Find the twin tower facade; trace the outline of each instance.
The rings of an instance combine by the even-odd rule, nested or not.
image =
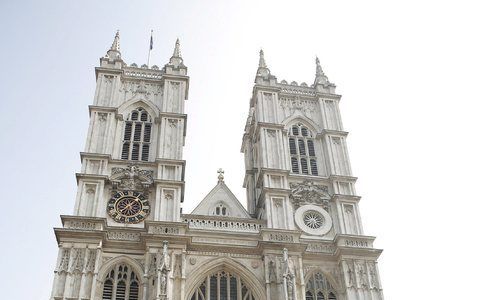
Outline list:
[[[347,133],[343,130],[339,108],[340,97],[316,59],[316,76],[313,84],[279,81],[270,73],[261,50],[241,149],[245,158],[244,186],[247,194],[247,208],[243,207],[224,182],[222,173],[219,169],[218,183],[190,214],[183,214],[185,162],[182,158],[187,117],[184,113],[184,104],[188,97],[189,80],[177,40],[171,59],[164,67],[128,65],[121,58],[119,33],[96,69],[96,88],[93,105],[89,107],[90,121],[85,150],[81,154],[81,172],[77,174],[78,190],[73,214],[61,216],[63,228],[54,228],[59,247],[51,299],[60,300],[328,300],[383,299],[377,264],[381,251],[373,247],[374,237],[364,235],[358,205],[360,198],[355,192],[356,178],[352,176],[346,144]]]

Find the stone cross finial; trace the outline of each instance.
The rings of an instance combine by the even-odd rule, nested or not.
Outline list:
[[[224,180],[224,170],[221,168],[220,167],[217,171],[218,175],[218,182],[223,182]]]

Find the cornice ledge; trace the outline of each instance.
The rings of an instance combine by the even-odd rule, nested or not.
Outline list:
[[[340,99],[341,101],[342,95],[338,94],[331,94],[319,92],[317,90],[316,95],[317,96],[321,98],[324,98],[335,99],[339,101]]]
[[[330,175],[329,178],[331,180],[339,180],[343,181],[356,182],[358,178],[353,176],[345,175]]]
[[[85,173],[75,173],[77,183],[78,185],[79,180],[82,179],[89,179],[104,180],[108,180],[108,176],[106,175],[87,174]]]
[[[346,137],[348,136],[349,132],[344,131],[340,130],[324,129],[322,129],[317,135],[317,137],[322,137],[326,135],[330,135]]]
[[[253,88],[253,93],[255,93],[260,90],[263,91],[265,90],[273,92],[281,92],[281,87],[273,85],[263,85],[256,83]]]
[[[187,118],[187,114],[178,113],[174,112],[170,112],[160,111],[159,116],[160,117],[169,117],[185,119]]]
[[[331,200],[347,200],[359,202],[361,198],[361,196],[353,195],[337,194],[333,194],[331,198]]]
[[[280,130],[284,129],[284,125],[283,124],[279,124],[266,122],[257,122],[257,126],[264,128],[269,128],[282,129]]]
[[[111,160],[111,155],[109,154],[96,153],[88,152],[80,152],[80,157],[81,159],[86,158],[101,158]]]
[[[100,106],[93,105],[89,105],[88,107],[89,111],[89,115],[91,116],[91,113],[94,111],[108,112],[112,112],[116,114],[118,113],[118,109],[114,107]]]

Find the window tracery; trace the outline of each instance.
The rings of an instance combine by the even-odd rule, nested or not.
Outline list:
[[[255,300],[255,299],[251,290],[245,283],[243,283],[240,277],[225,271],[220,271],[215,273],[208,275],[200,285],[194,292],[190,299],[191,300]]]
[[[102,300],[139,300],[139,286],[140,285],[138,277],[134,271],[126,264],[118,264],[113,267],[104,280],[102,296]]]
[[[123,135],[123,144],[122,148],[121,159],[128,160],[135,160],[148,161],[150,148],[152,125],[152,120],[150,115],[143,108],[139,107],[131,112],[126,122],[125,123]]]
[[[289,135],[289,145],[291,161],[291,171],[296,174],[311,175],[318,176],[318,172],[317,161],[316,153],[314,145],[314,138],[311,131],[302,123],[297,123],[290,128]]]
[[[337,300],[336,292],[323,274],[319,272],[312,275],[306,286],[306,300]]]

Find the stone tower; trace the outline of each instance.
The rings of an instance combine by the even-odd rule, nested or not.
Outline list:
[[[245,157],[246,172],[244,182],[247,193],[247,208],[243,206],[226,184],[224,173],[220,168],[217,183],[190,214],[182,214],[180,207],[184,197],[184,163],[182,156],[186,128],[185,101],[188,97],[189,80],[177,40],[170,61],[163,67],[132,64],[128,67],[121,57],[119,33],[96,69],[96,88],[93,104],[89,107],[90,121],[85,150],[81,155],[81,172],[77,174],[78,189],[73,215],[61,216],[63,227],[55,229],[59,250],[55,271],[51,300],[342,300],[383,299],[376,261],[382,251],[373,247],[374,238],[363,234],[358,206],[360,197],[356,195],[347,153],[346,140],[347,133],[343,131],[338,105],[340,97],[316,60],[316,78],[312,85],[278,82],[267,67],[261,50],[242,146]]]
[[[95,69],[96,87],[93,103],[89,108],[90,120],[85,149],[81,154],[81,172],[77,174],[78,189],[73,216],[62,216],[63,228],[56,228],[55,232],[59,246],[59,253],[51,299],[100,299],[103,294],[103,299],[139,299],[137,295],[145,295],[149,292],[165,298],[167,293],[165,281],[160,272],[150,274],[153,270],[130,263],[139,259],[144,261],[162,259],[163,248],[168,249],[166,241],[155,242],[144,249],[147,253],[124,249],[129,244],[140,241],[139,229],[145,229],[145,221],[158,222],[180,222],[180,204],[184,198],[184,169],[185,163],[182,159],[187,117],[184,113],[184,103],[188,96],[189,77],[180,52],[180,45],[177,39],[171,59],[163,68],[133,65],[127,66],[121,57],[119,33],[117,31],[112,46],[100,60],[100,66]],[[118,253],[122,254],[119,259],[107,268],[110,273],[104,278],[99,278],[98,273],[105,264]],[[143,280],[144,276],[154,284],[148,286]],[[123,291],[117,291],[118,284],[124,284]],[[168,263],[163,258],[163,268],[169,268]],[[110,297],[101,290],[110,289]],[[118,276],[126,276],[124,281],[118,281]]]
[[[278,81],[268,68],[261,50],[243,141],[242,150],[245,156],[245,173],[244,186],[247,190],[248,212],[257,219],[265,220],[268,228],[282,234],[289,233],[283,237],[284,241],[306,243],[306,249],[288,253],[297,257],[298,263],[302,268],[300,276],[301,295],[307,294],[306,299],[335,299],[339,296],[344,299],[383,299],[375,262],[381,251],[372,248],[373,237],[364,236],[358,206],[360,198],[355,192],[356,177],[352,176],[346,142],[347,132],[343,130],[339,108],[341,96],[335,93],[335,88],[323,71],[318,58],[316,58],[316,72],[313,84]],[[324,298],[318,296],[317,281],[304,282],[308,278],[315,278],[307,271],[315,265],[322,270],[330,269],[339,290],[332,298],[324,292]],[[325,259],[324,254],[329,252],[335,259]]]

